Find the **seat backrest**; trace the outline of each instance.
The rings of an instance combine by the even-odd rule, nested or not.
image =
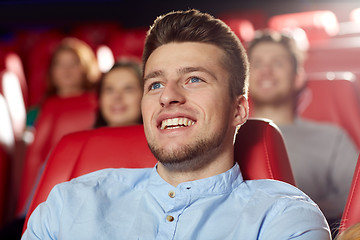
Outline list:
[[[55,30],[52,31],[37,33],[38,37],[34,43],[27,49],[27,56],[24,62],[24,68],[26,69],[27,75],[28,89],[29,99],[28,106],[39,104],[43,97],[46,91],[46,82],[47,72],[49,68],[50,64],[51,56],[53,52],[56,47],[64,37],[62,33]]]
[[[2,227],[5,222],[5,216],[7,203],[8,195],[8,188],[9,184],[8,179],[9,181],[10,160],[9,156],[6,152],[2,145],[0,143],[0,227]]]
[[[141,59],[141,58],[143,51],[144,45],[147,29],[143,28],[137,28],[129,30],[124,30],[113,35],[112,36],[110,40],[108,45],[110,49],[111,49],[116,59],[118,59],[124,57],[132,57],[136,58]]]
[[[55,184],[66,181],[78,176],[97,170],[105,168],[138,168],[153,167],[157,161],[148,148],[142,124],[135,126],[114,128],[101,128],[94,130],[75,133],[65,136],[59,143],[53,151],[49,158],[45,169],[27,214],[27,218],[40,202],[45,201],[50,191]],[[239,164],[245,179],[260,179],[265,178],[281,180],[289,183],[295,185],[288,157],[282,137],[279,130],[269,121],[257,119],[249,119],[240,129],[236,138],[235,149],[235,159]]]
[[[339,25],[338,20],[336,16],[332,11],[324,10],[320,10],[318,11],[308,11],[292,13],[282,14],[276,15],[271,17],[268,22],[269,28],[279,31],[288,30],[299,28],[303,29],[306,33],[310,43],[314,41],[325,39],[335,35],[339,32]]]
[[[35,127],[34,141],[28,146],[25,158],[23,171],[20,190],[16,213],[19,214],[23,211],[33,188],[38,174],[50,151],[58,142],[62,137],[70,133],[85,130],[91,129],[95,121],[97,105],[96,96],[92,93],[87,93],[80,96],[68,98],[53,97],[46,102],[41,109],[40,114],[36,122]]]
[[[356,145],[360,148],[360,96],[354,83],[355,82],[345,79],[337,79],[331,80],[323,78],[325,79],[313,80],[308,80],[307,88],[303,93],[299,106],[301,107],[298,109],[300,116],[317,121],[333,123],[343,128],[353,140]]]
[[[342,232],[349,227],[356,223],[360,222],[360,154],[359,156],[356,168],[353,177],[352,185],[351,186],[347,201],[342,217],[339,231]]]
[[[255,29],[263,29],[267,27],[268,15],[265,10],[259,9],[247,9],[242,10],[236,9],[238,10],[223,11],[219,14],[216,16],[220,19],[226,22],[226,20],[235,19],[241,18],[250,21]]]
[[[98,22],[80,23],[72,27],[70,35],[77,38],[82,40],[88,44],[94,51],[100,46],[104,44],[107,44],[114,34],[116,34],[122,30],[118,22],[112,22],[108,21],[106,22]]]

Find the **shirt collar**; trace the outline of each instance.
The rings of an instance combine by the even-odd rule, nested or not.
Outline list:
[[[171,190],[175,191],[180,192],[188,191],[190,188],[192,193],[196,193],[196,195],[202,196],[223,194],[231,191],[244,181],[238,164],[239,163],[235,163],[233,167],[224,173],[207,178],[197,180],[183,183],[179,184],[176,188],[168,183],[163,179],[161,178],[156,169],[157,165],[153,168],[149,181],[148,190],[154,194],[162,192],[167,192]]]

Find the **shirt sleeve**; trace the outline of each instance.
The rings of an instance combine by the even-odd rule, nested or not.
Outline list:
[[[39,205],[33,212],[30,217],[27,226],[27,228],[22,237],[21,240],[51,239],[55,240],[57,237],[59,227],[59,223],[61,210],[63,206],[63,202],[61,196],[59,187],[57,184],[50,193],[48,199],[44,202]]]
[[[292,199],[294,200],[286,201],[285,208],[277,213],[275,217],[270,221],[268,225],[263,232],[260,233],[260,239],[267,240],[286,240],[290,239],[299,240],[331,240],[330,230],[326,220],[324,216],[316,204],[306,201]]]

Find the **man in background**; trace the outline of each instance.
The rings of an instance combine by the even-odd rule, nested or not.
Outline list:
[[[298,96],[305,83],[305,75],[303,67],[304,53],[298,48],[294,39],[284,34],[268,30],[258,31],[254,40],[247,47],[250,64],[250,79],[249,94],[252,101],[251,116],[271,119],[281,129],[290,158],[291,165],[297,186],[312,198],[319,206],[330,223],[340,220],[345,205],[357,159],[358,153],[354,144],[343,130],[333,125],[306,120],[299,117],[296,111]]]

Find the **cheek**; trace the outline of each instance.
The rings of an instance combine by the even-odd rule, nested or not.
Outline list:
[[[142,93],[138,92],[132,92],[134,93],[129,93],[126,97],[127,102],[132,105],[136,105],[140,108],[141,101],[142,97]]]
[[[147,109],[148,111],[147,103],[148,102],[144,101],[144,96],[141,101],[141,113],[143,117],[144,122],[147,117]]]
[[[99,100],[100,108],[103,110],[101,111],[106,111],[110,106],[111,101],[111,97],[107,94],[102,94]]]
[[[132,95],[127,98],[127,103],[126,103],[129,107],[130,108],[129,111],[134,113],[139,114],[140,112],[141,97],[140,97],[137,95]]]

